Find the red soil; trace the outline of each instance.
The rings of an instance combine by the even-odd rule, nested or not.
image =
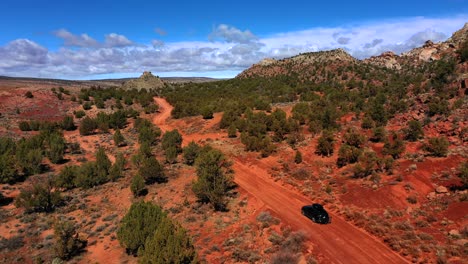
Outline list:
[[[313,250],[320,254],[327,262],[336,263],[406,263],[407,261],[378,240],[345,221],[340,217],[332,213],[333,224],[322,226],[311,223],[309,219],[301,215],[300,208],[305,204],[309,204],[313,201],[289,188],[286,188],[275,182],[271,178],[262,160],[253,160],[248,163],[239,158],[231,157],[234,161],[233,168],[235,172],[235,181],[239,187],[263,203],[279,217],[282,221],[298,230],[305,230],[308,235],[310,243],[316,246]],[[156,103],[160,106],[161,113],[154,118],[153,122],[160,127],[164,131],[177,128],[181,131],[184,129],[178,127],[172,127],[166,121],[170,116],[171,106],[163,98],[155,98]],[[184,143],[195,139],[199,140],[214,135],[208,134],[203,134],[197,135],[193,134],[191,135],[183,135]]]

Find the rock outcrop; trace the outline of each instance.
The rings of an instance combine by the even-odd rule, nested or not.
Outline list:
[[[157,89],[161,88],[165,86],[165,84],[158,76],[154,76],[151,72],[145,71],[138,79],[134,79],[126,82],[125,84],[124,82],[123,88],[128,89],[134,89],[134,88],[139,90],[144,88],[148,90],[153,89]]]

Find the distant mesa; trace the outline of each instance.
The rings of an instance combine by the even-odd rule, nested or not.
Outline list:
[[[163,88],[165,85],[164,81],[161,80],[158,76],[154,76],[151,72],[147,71],[145,71],[138,79],[134,79],[126,82],[123,84],[123,88],[128,89],[139,89],[137,90],[145,89],[149,90],[150,89],[156,89]]]

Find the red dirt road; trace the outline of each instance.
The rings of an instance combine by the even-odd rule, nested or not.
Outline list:
[[[314,223],[300,213],[300,209],[303,205],[313,203],[309,199],[291,189],[287,189],[271,179],[267,171],[261,167],[254,164],[246,164],[235,157],[231,157],[234,163],[233,168],[235,172],[235,181],[239,187],[261,201],[273,211],[274,211],[281,220],[298,230],[304,230],[307,234],[310,242],[314,244],[314,251],[319,252],[327,259],[323,261],[334,263],[409,263],[405,259],[385,245],[385,244],[335,215],[331,212],[332,223],[327,225],[319,225]],[[152,121],[164,131],[174,128],[167,124],[166,119],[169,118],[172,107],[167,101],[161,98],[155,98],[156,103],[160,106],[160,112]],[[192,134],[187,137],[184,134],[184,143],[191,140],[192,136],[198,138],[201,136]],[[180,132],[182,128],[178,128]]]

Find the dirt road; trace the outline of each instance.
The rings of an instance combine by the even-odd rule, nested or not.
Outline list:
[[[331,213],[332,223],[328,225],[319,225],[314,223],[300,213],[300,209],[303,205],[313,203],[309,199],[291,189],[287,189],[271,179],[267,171],[257,164],[246,164],[235,157],[231,157],[234,162],[233,167],[235,174],[235,182],[243,189],[251,195],[260,200],[280,217],[283,222],[289,224],[297,230],[304,230],[315,247],[328,260],[333,263],[407,263],[409,262],[393,251],[382,242],[373,237],[337,216]],[[164,131],[176,128],[169,126],[166,120],[169,118],[172,107],[167,101],[161,98],[155,98],[156,103],[160,106],[160,112],[152,121]],[[184,141],[190,141],[192,137],[200,138],[200,135],[188,135],[184,137]],[[255,163],[261,163],[261,161],[256,160]],[[182,128],[178,128],[180,132]]]

